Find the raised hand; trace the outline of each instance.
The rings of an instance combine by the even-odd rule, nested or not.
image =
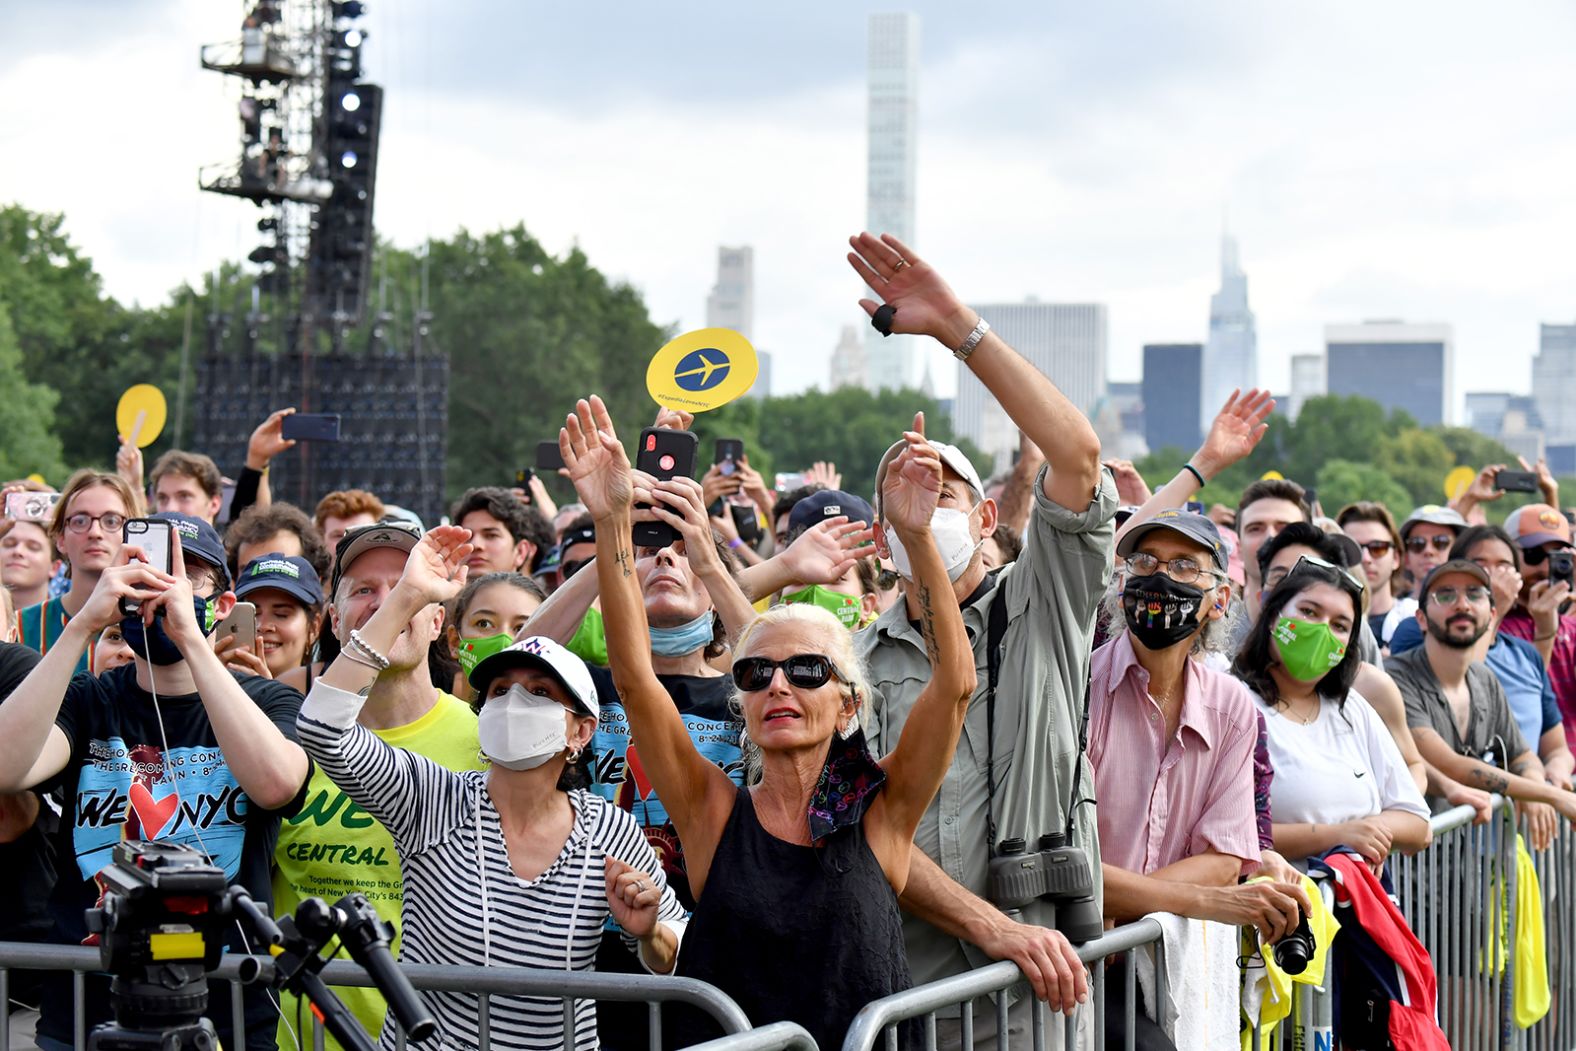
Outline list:
[[[267,467],[271,459],[295,445],[297,441],[282,437],[282,423],[284,418],[296,412],[296,408],[290,407],[272,412],[253,432],[249,439],[245,466],[260,471]]]
[[[559,438],[560,449],[570,478],[580,499],[595,520],[604,520],[621,511],[627,512],[633,503],[633,486],[629,459],[618,439],[606,406],[597,395],[577,402],[575,413],[568,416]]]
[[[459,526],[436,526],[427,532],[411,551],[397,587],[402,589],[422,606],[448,601],[458,595],[463,588],[468,575],[467,560],[474,550],[471,540],[471,531]]]
[[[803,479],[806,484],[819,484],[824,486],[828,489],[841,489],[842,478],[834,463],[827,461],[816,461],[812,466],[803,472]]]
[[[689,430],[694,421],[694,415],[682,410],[660,407],[653,423],[653,428],[662,429]]]
[[[144,458],[141,450],[131,439],[123,439],[116,456],[116,472],[127,484],[135,494],[142,494],[144,490]]]
[[[950,345],[961,342],[975,323],[974,316],[933,268],[899,240],[887,233],[878,237],[866,232],[850,238],[851,251],[847,257],[854,270],[882,302],[862,298],[859,305],[872,317],[883,303],[896,309],[891,328],[893,332],[929,335]]]
[[[1235,389],[1212,423],[1204,442],[1191,462],[1209,479],[1250,455],[1268,429],[1267,419],[1276,403],[1268,390],[1254,389],[1244,393]]]
[[[938,502],[942,486],[942,468],[939,453],[926,441],[924,433],[924,416],[922,412],[915,415],[913,429],[904,434],[907,445],[888,466],[883,485],[883,523],[901,531],[916,533],[927,531]]]
[[[1101,462],[1112,471],[1117,490],[1119,503],[1138,506],[1147,502],[1152,494],[1147,484],[1130,460],[1112,458]]]
[[[135,545],[122,545],[113,565],[104,571],[77,618],[96,633],[122,620],[119,604],[122,598],[144,603],[156,598],[172,585],[173,577],[154,568],[147,560],[143,551]]]
[[[215,637],[213,644],[214,651],[224,665],[232,671],[247,675],[269,678],[273,676],[261,653],[262,643],[260,637],[251,649],[239,644],[237,635],[225,634],[221,637]]]
[[[851,521],[845,516],[836,516],[825,520],[806,530],[777,557],[793,580],[803,585],[832,585],[842,580],[862,555],[874,555],[875,549],[868,546],[874,538],[873,530],[860,521]]]
[[[641,475],[635,483],[635,497],[638,502],[651,504],[648,509],[636,513],[637,520],[647,517],[673,527],[684,541],[686,552],[693,565],[718,561],[711,522],[708,518],[701,485],[690,478],[680,477],[660,481]],[[725,507],[723,517],[732,525],[731,515]]]
[[[1507,466],[1503,464],[1492,464],[1484,467],[1473,481],[1464,496],[1472,504],[1495,501],[1503,497],[1506,493],[1495,485],[1495,476]]]

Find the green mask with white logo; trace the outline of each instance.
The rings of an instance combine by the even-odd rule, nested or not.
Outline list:
[[[861,605],[859,598],[820,585],[816,585],[797,591],[783,594],[782,598],[783,604],[808,603],[816,605],[834,614],[844,626],[850,630],[856,630],[860,627]]]
[[[1310,622],[1282,616],[1276,623],[1271,633],[1280,656],[1281,662],[1289,675],[1301,682],[1317,682],[1341,663],[1348,646],[1339,640],[1328,624]]]
[[[458,660],[468,680],[476,666],[484,659],[506,648],[515,641],[512,635],[504,633],[472,639],[462,639],[458,653]]]

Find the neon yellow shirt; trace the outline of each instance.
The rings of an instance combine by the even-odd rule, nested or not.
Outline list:
[[[303,898],[321,897],[331,905],[347,894],[360,891],[383,919],[393,925],[396,933],[391,951],[398,957],[403,889],[400,864],[389,832],[343,793],[319,767],[314,769],[301,812],[282,822],[274,860],[273,888],[275,913],[292,913]],[[419,753],[454,771],[486,769],[478,744],[477,718],[468,704],[441,690],[434,708],[410,725],[373,731],[387,744]],[[374,988],[332,987],[377,1043],[385,1017],[387,1003]],[[282,1019],[277,1036],[280,1048],[296,1048],[288,1030],[296,1029],[301,1048],[311,1048],[312,1017],[308,1006],[289,993],[279,992]],[[325,1048],[340,1051],[340,1045],[325,1031]]]

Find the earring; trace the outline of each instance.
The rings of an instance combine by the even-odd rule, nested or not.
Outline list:
[[[571,748],[568,753],[567,760],[571,765],[577,762],[582,754],[580,749],[575,748]]]

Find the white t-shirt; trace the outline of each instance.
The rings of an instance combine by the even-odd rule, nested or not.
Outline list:
[[[1266,720],[1270,758],[1274,773],[1271,792],[1271,816],[1275,823],[1333,824],[1376,815],[1385,810],[1401,810],[1428,820],[1431,815],[1386,725],[1369,703],[1355,691],[1350,691],[1343,709],[1323,698],[1318,717],[1306,726],[1256,697]]]

